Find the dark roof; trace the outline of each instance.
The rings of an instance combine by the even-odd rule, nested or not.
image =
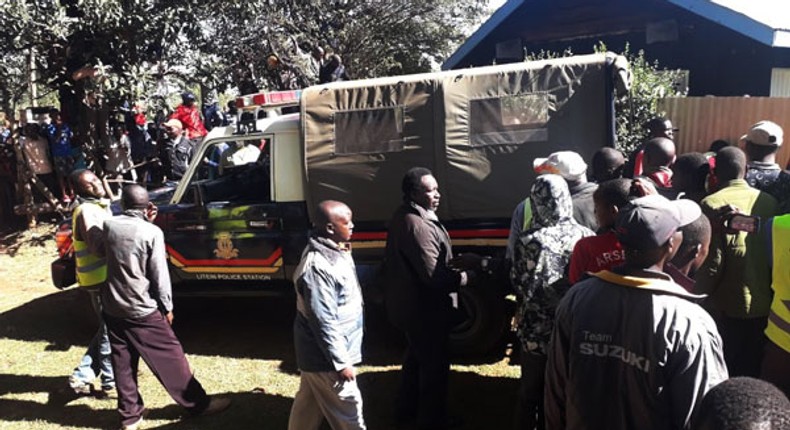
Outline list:
[[[790,1],[786,0],[661,0],[662,2],[676,6],[772,47],[790,47]],[[484,23],[442,64],[442,69],[447,70],[455,67],[480,44],[491,35],[506,21],[523,12],[523,9],[539,4],[541,0],[509,0]]]

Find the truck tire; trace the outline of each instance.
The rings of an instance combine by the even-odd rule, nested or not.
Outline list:
[[[501,289],[493,285],[477,284],[462,288],[459,292],[459,304],[454,326],[450,335],[450,347],[453,355],[481,355],[491,352],[494,347],[500,345],[508,331],[513,314],[513,306],[506,298]]]

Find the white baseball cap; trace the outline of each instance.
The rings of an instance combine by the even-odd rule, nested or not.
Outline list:
[[[561,175],[564,179],[571,181],[580,179],[586,172],[588,166],[580,155],[573,151],[559,151],[551,154],[546,158],[538,158],[534,159],[533,164],[534,171],[539,174],[550,173]]]

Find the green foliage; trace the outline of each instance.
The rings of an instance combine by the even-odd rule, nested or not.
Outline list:
[[[626,154],[630,154],[636,147],[643,143],[648,133],[644,126],[653,117],[667,114],[659,110],[658,101],[666,97],[683,97],[687,95],[689,89],[678,84],[685,82],[686,72],[681,70],[669,70],[660,68],[658,61],[650,62],[645,57],[645,53],[641,50],[634,55],[626,44],[626,49],[621,53],[629,62],[633,79],[631,88],[628,95],[615,101],[616,117],[617,147]],[[606,47],[602,42],[596,48],[596,52],[606,52]]]
[[[153,96],[163,99],[190,86],[221,92],[230,87],[272,89],[307,86],[316,82],[317,64],[310,55],[315,46],[339,54],[351,78],[361,78],[427,71],[433,62],[441,62],[464,37],[463,30],[480,20],[488,2],[484,0],[312,0],[297,1],[254,0],[242,1],[211,0],[167,1],[155,0],[2,0],[0,4],[0,72],[4,77],[0,84],[0,109],[21,101],[26,94],[27,60],[30,48],[34,50],[36,66],[40,73],[38,83],[80,100],[91,94],[98,95],[111,104]],[[89,83],[74,81],[74,72],[87,67],[100,68],[101,76]],[[272,68],[266,61],[273,54],[279,58],[278,66]]]
[[[669,70],[660,68],[657,61],[651,62],[646,59],[644,51],[640,50],[636,53],[631,52],[627,44],[625,50],[619,54],[626,58],[630,65],[632,76],[632,85],[629,93],[615,102],[617,143],[617,149],[628,155],[644,141],[647,131],[644,126],[650,118],[666,115],[659,110],[658,101],[665,97],[679,97],[686,96],[689,89],[678,84],[685,82],[686,72],[681,70]],[[566,57],[574,55],[569,48],[560,53],[549,51],[531,52],[526,55],[526,60],[531,61]],[[602,41],[594,48],[595,52],[601,53],[607,52],[607,47]]]

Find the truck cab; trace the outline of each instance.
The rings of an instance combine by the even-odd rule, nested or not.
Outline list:
[[[191,164],[168,204],[161,207],[156,222],[164,231],[172,278],[178,294],[208,296],[290,294],[289,279],[307,241],[310,224],[305,199],[304,175],[299,136],[299,114],[279,115],[268,109],[270,115],[260,120],[254,112],[244,111],[243,115],[252,113],[253,119],[240,118],[236,125],[213,129],[196,150]]]

